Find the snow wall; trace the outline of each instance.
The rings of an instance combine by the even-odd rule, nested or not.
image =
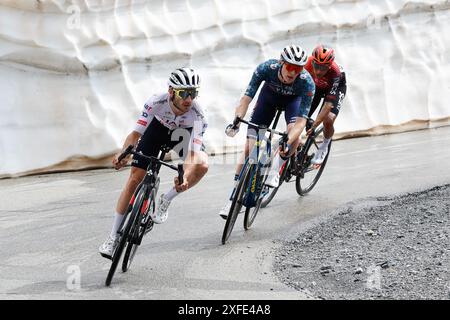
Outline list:
[[[224,135],[225,124],[231,121],[238,101],[249,81],[255,67],[264,60],[279,57],[280,49],[290,43],[298,44],[310,52],[317,43],[329,44],[336,49],[338,63],[344,67],[347,75],[347,96],[335,125],[337,138],[405,131],[450,124],[450,54],[450,2],[440,0],[210,0],[116,0],[53,1],[15,0],[0,0],[0,177],[59,170],[88,168],[109,165],[111,155],[118,151],[137,119],[144,103],[150,96],[167,90],[167,78],[173,69],[183,66],[192,66],[202,76],[201,101],[208,110],[209,127],[205,137],[209,154],[236,151],[242,147],[245,137],[244,129],[233,140]]]

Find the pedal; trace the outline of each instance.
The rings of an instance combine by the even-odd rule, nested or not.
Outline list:
[[[107,259],[112,260],[112,256],[107,255],[102,253],[100,253],[102,257],[106,258]]]
[[[153,221],[150,221],[147,227],[144,232],[144,235],[151,231],[152,230],[154,225]]]

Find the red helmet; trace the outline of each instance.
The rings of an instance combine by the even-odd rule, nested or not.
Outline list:
[[[335,56],[334,51],[332,48],[324,46],[325,45],[319,45],[314,48],[312,55],[313,58],[316,63],[316,64],[323,65],[327,65],[331,64],[334,60]]]

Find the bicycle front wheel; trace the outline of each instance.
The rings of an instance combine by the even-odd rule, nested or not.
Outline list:
[[[242,175],[235,192],[225,225],[222,237],[222,244],[225,244],[229,237],[232,231],[238,215],[242,207],[243,203],[243,199],[245,194],[247,183],[249,179],[251,165],[247,163],[245,167]]]
[[[255,170],[254,175],[250,175],[250,181],[253,181],[254,177],[255,174],[257,180],[256,180],[259,185],[260,186],[256,186],[257,189],[261,188],[261,190],[257,196],[255,207],[251,208],[246,208],[244,219],[244,229],[247,230],[250,228],[254,221],[261,206],[263,198],[263,194],[265,186],[264,185],[265,181],[267,177],[268,176],[260,177],[260,173],[261,174],[259,169]]]
[[[155,210],[155,191],[156,190],[152,189],[146,201],[145,193],[148,191],[144,191],[144,196],[141,204],[135,203],[139,208],[139,216],[136,220],[130,233],[130,239],[127,246],[122,264],[122,271],[126,272],[130,267],[136,252],[145,233],[149,223],[153,223],[150,218],[150,213]]]
[[[126,244],[129,240],[132,228],[135,223],[135,221],[138,217],[139,213],[137,206],[133,206],[131,213],[128,213],[122,229],[119,233],[120,237],[119,243],[113,255],[112,259],[112,263],[105,282],[105,286],[109,286],[111,282],[119,262],[124,248]],[[136,201],[143,197],[143,193],[140,193],[140,197]]]
[[[311,161],[318,149],[318,145],[314,139],[309,142],[309,144],[305,152],[302,158],[302,163],[299,164],[300,168],[300,171],[296,179],[296,190],[299,195],[304,195],[311,191],[317,183],[322,174],[327,162],[329,155],[331,151],[331,141],[328,146],[328,151],[323,163],[319,166],[312,164]]]

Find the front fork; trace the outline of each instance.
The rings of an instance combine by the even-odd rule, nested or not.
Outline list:
[[[143,181],[141,182],[130,200],[127,212],[127,214],[130,213],[134,204],[136,197],[143,185],[148,185],[150,190],[153,188],[155,191],[155,198],[156,200],[156,195],[158,191],[160,183],[160,179],[159,176],[155,175],[150,172],[145,176]],[[141,214],[145,215],[146,214],[149,207],[149,201],[148,197],[150,193],[146,193],[144,199],[144,203],[141,209]]]

